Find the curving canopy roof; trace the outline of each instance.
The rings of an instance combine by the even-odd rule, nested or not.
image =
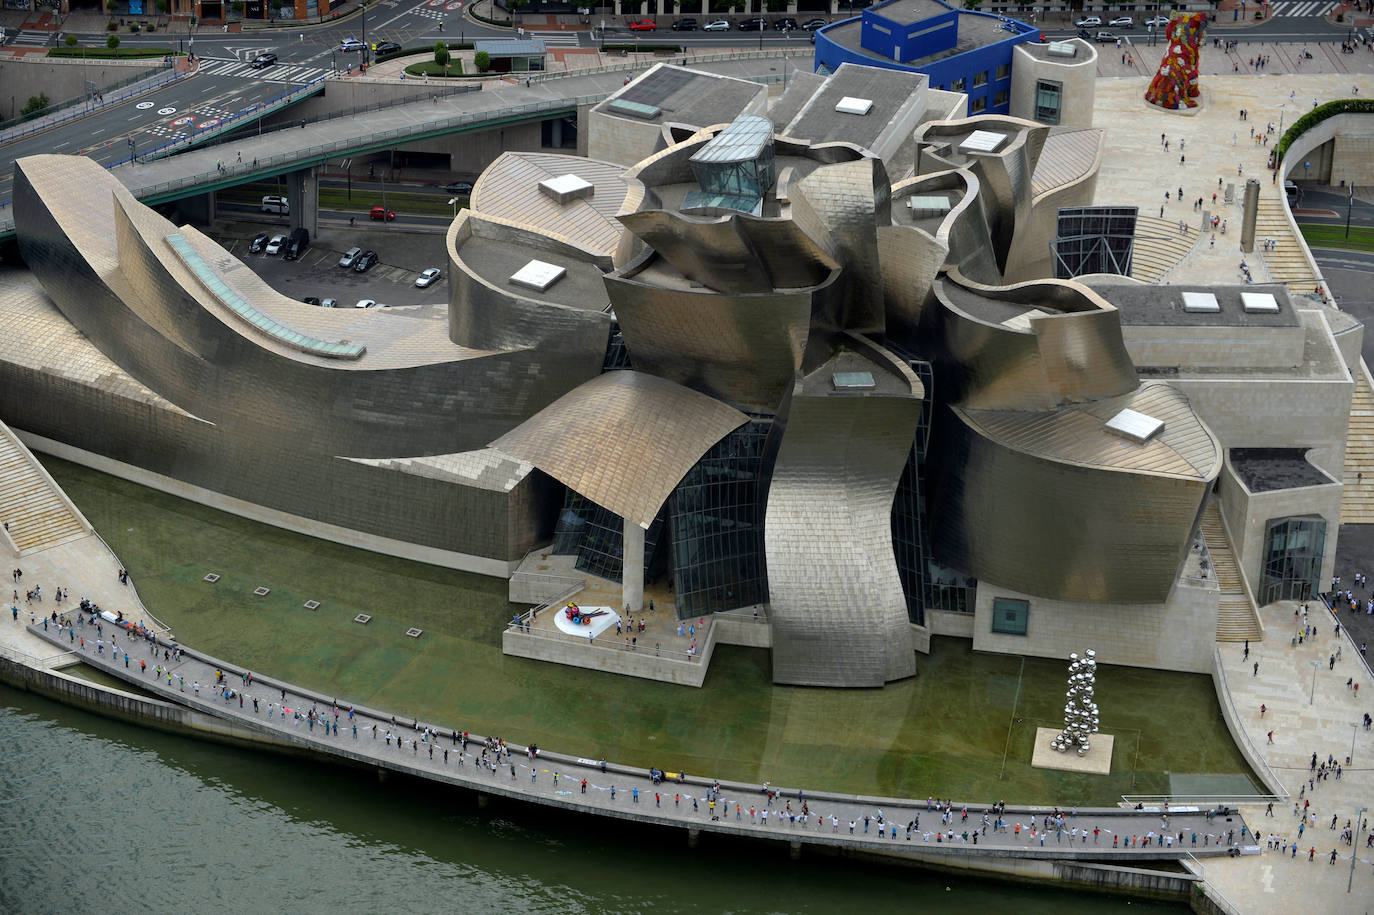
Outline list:
[[[599,505],[647,529],[674,487],[709,448],[748,420],[745,414],[719,401],[656,376],[627,370],[606,373],[580,385],[493,443],[491,447],[537,467]]]

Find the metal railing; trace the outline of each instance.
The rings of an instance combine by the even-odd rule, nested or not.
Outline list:
[[[108,106],[116,104],[162,87],[187,74],[177,70],[173,64],[164,64],[161,72],[151,76],[142,72],[83,97],[69,99],[49,106],[41,113],[34,113],[0,122],[0,144],[29,136]]]
[[[1163,795],[1121,795],[1122,802],[1131,807],[1141,804],[1147,807],[1163,807],[1166,803],[1172,812],[1180,812],[1180,808],[1212,808],[1223,805],[1250,804],[1277,802],[1285,802],[1289,795],[1253,794],[1215,794],[1195,795],[1165,794]]]
[[[692,666],[700,663],[705,647],[699,644],[695,653],[691,653],[689,648],[675,646],[670,648],[650,647],[647,643],[626,645],[613,641],[588,640],[582,643],[587,651],[636,654],[648,656],[652,654],[654,661],[677,665]],[[527,632],[517,629],[522,638],[539,640],[564,646],[569,644],[566,638],[560,638],[540,632]]]
[[[550,80],[640,69],[651,66],[650,62],[642,59],[632,60],[627,58],[623,62],[584,68],[542,72],[534,74],[525,73],[517,74],[521,81],[545,82]],[[666,58],[676,57],[687,60],[690,65],[725,61],[801,57],[807,55],[789,53],[789,49],[770,49],[762,51],[755,50],[725,53],[694,55],[689,51],[660,55]],[[763,81],[769,78],[760,76]]]
[[[508,628],[513,627],[518,631],[524,632],[530,623],[541,613],[555,607],[584,590],[586,586],[585,581],[577,581],[547,599],[542,603],[519,615],[514,617],[507,624]]]
[[[1234,698],[1227,682],[1226,671],[1221,656],[1220,649],[1214,648],[1215,676],[1219,678],[1221,688],[1216,691],[1224,698],[1230,712],[1231,720],[1237,722],[1238,738],[1244,740],[1249,750],[1248,756],[1253,763],[1257,763],[1262,772],[1262,779],[1267,786],[1278,786],[1279,792],[1275,795],[1254,795],[1258,798],[1286,800],[1291,794],[1283,783],[1269,766],[1260,752],[1251,739],[1249,733],[1240,723],[1244,720],[1234,703]]]
[[[1195,871],[1202,879],[1201,891],[1210,899],[1217,908],[1229,915],[1243,915],[1243,910],[1232,902],[1212,883],[1207,879],[1205,868],[1201,862],[1190,852],[1186,852],[1185,867],[1190,862]]]

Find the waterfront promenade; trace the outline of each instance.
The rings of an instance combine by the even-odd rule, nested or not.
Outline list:
[[[980,799],[978,803],[957,802],[947,820],[925,800],[850,796],[779,786],[780,797],[770,802],[762,786],[718,781],[689,772],[678,782],[672,759],[660,762],[668,777],[656,785],[646,770],[603,761],[572,758],[543,748],[533,757],[525,746],[506,745],[501,755],[481,737],[471,737],[464,752],[461,724],[416,721],[382,711],[355,707],[351,716],[347,697],[322,696],[256,674],[246,683],[246,671],[183,647],[182,660],[169,660],[167,642],[152,643],[107,624],[64,631],[54,623],[30,625],[26,617],[18,623],[56,648],[74,648],[82,661],[172,703],[236,723],[278,742],[337,758],[342,762],[412,775],[487,794],[661,826],[738,835],[804,845],[839,846],[902,856],[947,855],[1039,859],[1139,860],[1226,855],[1231,846],[1253,845],[1240,815],[1212,816],[1199,808],[1147,809],[1100,808],[1060,811],[1063,819],[1054,820],[1054,807],[1006,807],[1001,816],[989,810],[996,798]],[[224,685],[216,689],[216,671],[225,673]],[[313,710],[319,716],[313,728],[306,717]]]

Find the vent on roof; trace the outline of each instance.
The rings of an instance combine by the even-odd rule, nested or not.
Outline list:
[[[1244,311],[1248,313],[1278,313],[1280,308],[1274,296],[1266,293],[1242,293],[1241,295]]]
[[[832,374],[832,381],[835,391],[845,391],[870,390],[876,387],[873,375],[869,372],[838,372]]]
[[[646,120],[653,120],[661,115],[661,110],[658,106],[643,104],[622,99],[612,99],[607,102],[607,108],[615,113]]]
[[[948,214],[951,208],[948,197],[943,195],[914,195],[907,198],[907,206],[911,211],[912,218],[919,219],[940,217]]]
[[[1182,297],[1184,305],[1184,311],[1190,313],[1216,313],[1221,311],[1220,306],[1214,294],[1201,292],[1183,292]]]
[[[1110,432],[1142,445],[1163,430],[1165,424],[1163,420],[1129,409],[1123,409],[1105,423],[1105,427]]]
[[[1057,42],[1052,42],[1048,45],[1047,54],[1052,57],[1071,58],[1075,57],[1077,52],[1077,47],[1074,43],[1066,41],[1059,41]]]
[[[841,113],[857,115],[867,115],[870,111],[873,105],[872,100],[863,98],[846,96],[841,99],[835,106],[835,110]]]
[[[510,277],[510,282],[515,285],[541,292],[545,291],[562,278],[567,273],[564,267],[537,260],[532,260]]]
[[[549,178],[539,182],[539,190],[562,206],[576,199],[591,197],[594,195],[594,184],[573,174],[565,174],[553,178]]]
[[[993,152],[1006,140],[1005,135],[991,131],[975,130],[959,144],[959,150],[963,152]]]

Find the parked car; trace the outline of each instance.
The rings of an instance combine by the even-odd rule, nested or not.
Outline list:
[[[339,48],[340,52],[359,52],[366,50],[366,45],[361,41],[352,37],[348,37],[341,40]]]
[[[694,18],[685,18],[674,21],[671,26],[671,29],[677,31],[696,31],[699,27],[698,20]]]
[[[360,247],[355,246],[348,249],[340,258],[337,265],[344,268],[352,268],[363,251]]]
[[[393,41],[383,41],[373,44],[373,50],[377,55],[398,52],[402,50],[402,46],[398,43]]]
[[[814,18],[807,21],[801,25],[801,29],[808,31],[814,31],[823,27],[829,24],[827,20],[820,18]]]
[[[442,276],[441,270],[437,268],[428,268],[420,273],[414,284],[415,288],[427,288]]]
[[[443,190],[456,195],[463,196],[470,196],[473,190],[473,183],[465,181],[458,181],[443,186]]]
[[[728,31],[730,27],[729,21],[722,19],[718,19],[707,23],[702,28],[703,31]]]
[[[1170,17],[1159,15],[1145,21],[1144,24],[1147,28],[1164,28],[1169,24]]]
[[[1077,30],[1077,37],[1083,40],[1091,40],[1091,34],[1085,29],[1081,28]]]
[[[366,250],[358,259],[352,268],[355,272],[364,273],[371,269],[378,261],[378,256],[376,252],[372,250]]]
[[[302,298],[302,300],[306,304],[318,306],[321,304],[321,299],[317,297],[309,296]]]
[[[257,253],[261,252],[268,242],[269,236],[265,233],[259,233],[251,241],[248,248],[249,253]]]
[[[1134,28],[1134,21],[1132,17],[1126,16],[1113,18],[1109,21],[1108,25],[1113,28],[1130,29]]]
[[[371,308],[376,306],[376,301],[372,299],[360,299],[355,304],[354,308]]]
[[[291,232],[283,252],[284,260],[296,260],[307,250],[309,243],[309,231],[303,227],[297,227]]]
[[[752,17],[739,21],[738,30],[743,31],[762,31],[767,29],[768,25],[767,20],[762,17]]]
[[[1113,43],[1119,40],[1120,36],[1113,32],[1104,30],[1100,30],[1095,33],[1094,40],[1100,43]]]
[[[774,30],[783,31],[797,30],[798,26],[796,19],[791,17],[783,17],[774,21],[773,26]]]
[[[370,219],[374,220],[389,221],[394,221],[396,217],[395,211],[379,206],[373,206],[370,211]]]
[[[1097,16],[1081,17],[1075,24],[1077,28],[1089,28],[1100,27],[1102,24],[1102,19]]]
[[[656,31],[656,24],[654,20],[646,18],[631,22],[628,27],[632,31]]]
[[[320,303],[320,307],[327,308],[334,308],[338,307],[338,301],[334,298],[323,298]]]
[[[282,235],[273,235],[266,245],[265,252],[268,255],[277,255],[286,243],[286,236]]]

